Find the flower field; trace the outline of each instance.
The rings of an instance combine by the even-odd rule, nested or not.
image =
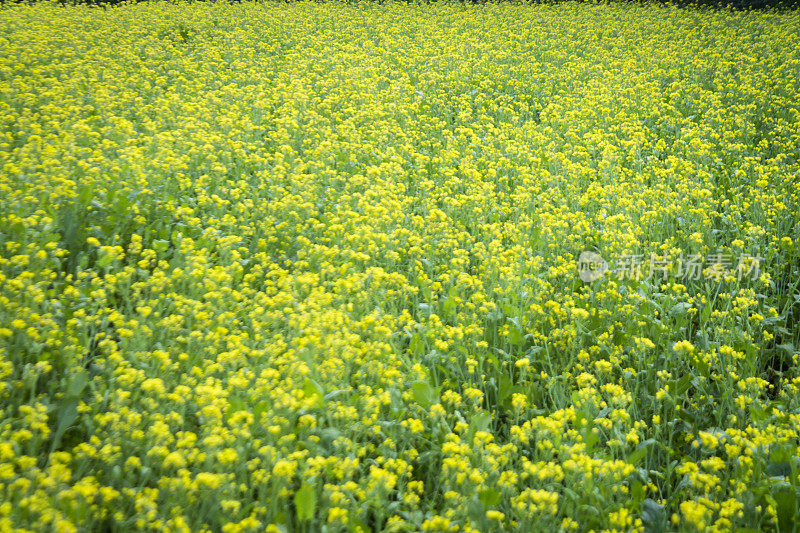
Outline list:
[[[691,10],[651,5],[277,4],[152,3],[107,8],[0,5],[0,531],[410,532],[415,531],[794,531],[800,515],[800,13]]]

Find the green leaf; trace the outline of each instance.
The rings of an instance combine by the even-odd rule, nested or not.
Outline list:
[[[66,394],[67,398],[78,398],[83,392],[89,381],[88,373],[82,369],[73,375],[71,380],[67,387]]]
[[[229,417],[235,413],[239,411],[245,410],[245,405],[244,401],[240,398],[232,397],[228,399],[229,406],[226,412],[226,416]]]
[[[498,385],[498,398],[502,401],[511,396],[513,392],[513,384],[510,378],[505,374],[500,374],[497,381]]]
[[[480,501],[479,497],[473,496],[470,500],[468,505],[467,512],[470,519],[474,522],[479,523],[485,519],[485,505]]]
[[[304,481],[299,490],[295,493],[294,500],[296,510],[299,521],[308,521],[313,518],[316,506],[316,494],[312,487]]]
[[[798,508],[798,495],[794,487],[787,483],[780,483],[773,486],[772,494],[776,504],[776,510],[779,526],[779,531],[791,531],[795,520]]]
[[[677,397],[680,397],[684,396],[691,386],[693,375],[687,373],[679,380],[674,384],[674,391]]]
[[[648,446],[639,446],[632,452],[628,455],[627,460],[629,464],[635,465],[647,456],[648,450]]]
[[[492,421],[492,417],[490,413],[486,411],[482,411],[472,417],[471,424],[475,431],[486,431],[489,427]]]
[[[600,439],[599,435],[592,430],[592,427],[587,427],[584,436],[584,440],[586,444],[588,451],[591,451],[596,446]]]
[[[324,407],[324,391],[320,384],[309,378],[305,378],[303,389],[304,395],[308,398],[313,398],[314,400],[313,407],[320,408]]]
[[[696,428],[698,420],[696,415],[692,412],[686,409],[682,409],[677,414],[678,418],[686,422],[692,429]]]
[[[436,403],[438,403],[438,394],[435,388],[429,383],[425,381],[417,381],[412,384],[413,399],[420,405],[427,408]]]
[[[640,481],[637,481],[632,484],[631,489],[631,496],[634,503],[642,500],[644,493],[643,486]]]
[[[114,206],[114,211],[119,214],[128,214],[128,210],[130,205],[130,202],[128,198],[124,196],[120,196],[117,200]]]
[[[670,315],[675,316],[682,316],[686,315],[687,311],[692,308],[692,304],[687,302],[681,302],[676,304],[672,307],[670,311]]]
[[[762,424],[768,421],[769,416],[766,410],[760,407],[755,405],[750,405],[750,411],[751,419],[758,424]]]
[[[768,476],[773,477],[783,477],[791,475],[791,466],[789,462],[782,461],[780,462],[771,462],[767,464],[766,468],[766,472]]]
[[[500,500],[500,494],[497,490],[489,488],[479,491],[479,499],[484,506],[488,507],[496,505]]]
[[[776,348],[783,351],[789,356],[793,356],[795,352],[795,348],[793,344],[791,343],[784,343],[786,344],[781,344],[776,346]]]
[[[574,391],[571,393],[571,397],[572,405],[576,406],[580,405],[580,395],[578,391]]]
[[[94,188],[90,186],[85,186],[81,188],[78,197],[79,201],[82,206],[87,206],[94,193]]]
[[[446,316],[450,316],[453,310],[454,312],[456,305],[456,304],[454,300],[450,298],[449,298],[444,301],[442,305],[443,313]]]
[[[161,239],[157,239],[153,241],[153,249],[160,255],[164,253],[168,249],[169,241]]]
[[[337,397],[349,394],[353,391],[345,389],[337,389],[325,394],[323,398],[326,402],[333,399],[337,398]]]
[[[324,446],[330,446],[334,441],[342,436],[342,432],[337,428],[329,427],[330,428],[325,428],[319,431],[319,435],[322,442]]]
[[[792,447],[787,445],[783,445],[777,446],[771,449],[770,453],[769,458],[771,462],[785,462],[788,464],[792,459],[794,455]]]
[[[712,310],[712,308],[710,304],[706,304],[703,309],[701,313],[701,326],[707,323],[710,317]]]
[[[61,403],[57,410],[56,417],[57,424],[56,429],[53,435],[50,450],[52,454],[58,447],[64,434],[74,423],[78,415],[77,408],[79,401],[79,397],[69,397]]]
[[[641,519],[647,533],[659,533],[665,531],[666,527],[666,514],[663,506],[648,497],[642,502]]]

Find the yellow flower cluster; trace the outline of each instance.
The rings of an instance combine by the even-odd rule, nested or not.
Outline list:
[[[0,531],[473,531],[788,530],[799,521],[800,453],[800,224],[800,15],[796,12],[693,11],[668,6],[600,5],[291,3],[136,3],[104,9],[39,2],[0,10]],[[640,277],[606,276],[584,284],[575,265],[583,250],[593,250],[611,263],[641,255],[646,275],[653,257],[672,267]],[[719,267],[723,253],[760,258],[753,277],[679,278],[673,269],[691,255]]]

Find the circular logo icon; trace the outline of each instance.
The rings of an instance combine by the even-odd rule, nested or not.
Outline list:
[[[581,280],[588,283],[602,278],[606,271],[608,271],[608,264],[600,255],[595,252],[589,251],[585,251],[580,254],[578,261],[578,272]]]

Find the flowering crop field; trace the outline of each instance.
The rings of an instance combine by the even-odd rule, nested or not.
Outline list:
[[[669,6],[593,5],[236,4],[155,2],[109,8],[3,5],[0,19],[0,531],[398,531],[793,531],[800,518],[800,13],[684,10]]]

